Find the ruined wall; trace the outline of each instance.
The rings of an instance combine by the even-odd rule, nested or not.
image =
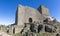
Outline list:
[[[38,8],[38,11],[40,11],[40,13],[46,16],[50,16],[49,9],[46,7],[42,5]]]
[[[17,12],[17,22],[18,20],[17,25],[24,25],[24,23],[29,23],[29,18],[33,19],[32,20],[32,22],[43,22],[42,19],[43,21],[42,16],[39,11],[35,9],[30,7],[24,6],[19,5]]]
[[[25,22],[28,23],[29,23],[29,18],[32,18],[32,22],[40,22],[38,23],[42,22],[43,18],[42,20],[42,16],[38,10],[37,12],[37,10],[26,6],[25,9]]]
[[[50,17],[49,9],[46,7],[42,5],[38,8],[38,11],[42,14],[43,18],[44,19],[48,18],[49,15]]]
[[[43,18],[39,11],[33,8],[26,6],[19,5],[16,12],[16,18],[15,25],[16,23],[17,27],[15,27],[15,33],[21,32],[22,28],[23,30],[24,24],[25,23],[33,22],[40,23],[42,24],[43,22]],[[14,33],[12,32],[14,27],[10,27],[12,28],[8,31],[12,31],[10,32]],[[19,26],[20,26],[20,27],[19,28]]]

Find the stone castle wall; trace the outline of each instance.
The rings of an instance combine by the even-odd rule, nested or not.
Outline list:
[[[33,8],[25,6],[21,6],[21,4],[18,8],[17,14],[18,16],[18,18],[16,17],[18,21],[17,24],[18,25],[24,25],[24,23],[29,23],[29,18],[33,19],[32,20],[32,22],[42,22],[43,18],[40,12],[37,10]]]
[[[16,12],[16,22],[15,22],[16,27],[14,27],[14,25],[12,27],[9,28],[9,30],[11,33],[13,33],[13,31],[16,31],[14,33],[22,32],[21,31],[24,27],[25,26],[25,23],[37,23],[37,24],[43,24],[43,21],[45,19],[43,15],[46,15],[46,12],[47,12],[47,15],[49,15],[48,9],[44,7],[40,7],[43,10],[39,11],[36,9],[26,6],[19,5],[17,9],[17,12]],[[46,9],[47,11],[45,11]],[[41,11],[42,13],[40,13]],[[45,12],[44,11],[45,11]],[[20,27],[19,27],[20,26]]]

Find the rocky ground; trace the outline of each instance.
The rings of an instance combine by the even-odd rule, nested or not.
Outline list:
[[[10,35],[4,32],[0,31],[0,36],[13,36],[11,35]]]

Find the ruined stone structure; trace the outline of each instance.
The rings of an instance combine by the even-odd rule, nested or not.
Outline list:
[[[54,30],[56,28],[57,28],[56,25],[54,23],[57,23],[54,18],[50,17],[50,14],[49,14],[49,9],[46,7],[45,6],[41,6],[38,9],[35,9],[27,6],[22,6],[22,5],[19,5],[16,12],[16,21],[15,21],[15,24],[9,25],[9,34],[16,34],[16,33],[21,33],[23,34],[30,30],[31,32],[40,33],[41,32],[41,33],[44,33],[44,32],[56,32],[57,30]],[[58,32],[57,33],[58,33]]]

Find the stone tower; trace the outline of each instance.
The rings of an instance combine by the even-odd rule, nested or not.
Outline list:
[[[25,23],[34,23],[39,24],[43,24],[43,20],[46,19],[46,16],[49,16],[49,12],[48,8],[44,7],[45,6],[41,6],[37,9],[39,10],[26,6],[19,5],[16,12],[16,20],[14,25],[10,26],[9,31],[9,33],[13,34],[14,32],[14,34],[19,32],[19,34],[24,27]]]
[[[40,23],[44,22],[42,21],[42,17],[41,13],[37,10],[33,8],[26,6],[19,5],[17,9],[16,18],[16,24],[19,26],[23,26],[25,24],[23,23],[35,22],[40,22],[38,23],[42,22]]]

